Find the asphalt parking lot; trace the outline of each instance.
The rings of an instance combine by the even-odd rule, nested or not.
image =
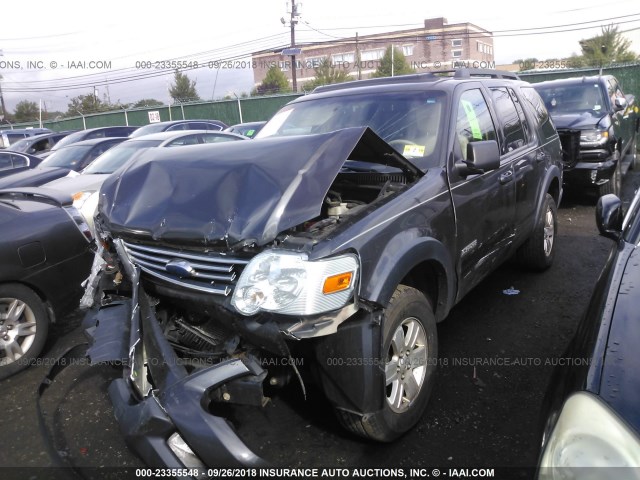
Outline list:
[[[362,441],[343,432],[321,396],[311,391],[305,402],[293,386],[286,394],[275,398],[262,412],[249,407],[229,412],[243,437],[256,452],[280,467],[353,467],[456,468],[473,467],[484,468],[513,467],[511,478],[527,478],[536,462],[540,405],[550,373],[572,335],[590,297],[591,291],[613,243],[598,235],[594,220],[594,198],[566,195],[558,214],[559,226],[555,264],[545,273],[527,273],[511,262],[504,265],[469,294],[438,327],[440,362],[437,381],[427,412],[415,429],[395,443],[381,445]],[[46,429],[40,428],[36,407],[37,390],[52,360],[74,344],[84,341],[80,325],[82,315],[77,312],[55,326],[41,363],[3,382],[0,390],[2,445],[0,449],[0,478],[52,478],[48,467],[54,465],[51,452],[77,467],[142,467],[143,463],[128,450],[118,430],[106,392],[110,380],[118,376],[118,371],[108,366],[73,365],[64,371],[45,393],[42,401]],[[629,172],[623,182],[623,199],[628,202],[640,184],[640,172]],[[109,469],[83,471],[86,478],[109,477]]]

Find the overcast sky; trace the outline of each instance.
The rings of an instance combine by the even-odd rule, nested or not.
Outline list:
[[[195,61],[206,64],[210,61],[249,54],[253,51],[280,47],[289,43],[290,29],[282,25],[280,17],[288,18],[285,0],[245,0],[241,2],[161,2],[112,0],[108,2],[56,2],[33,0],[27,3],[4,2],[2,8],[3,25],[0,29],[0,71],[5,101],[10,112],[19,100],[44,101],[48,110],[66,111],[69,97],[92,93],[94,83],[101,98],[108,94],[111,102],[134,102],[142,98],[155,98],[166,103],[170,100],[167,91],[174,75],[153,69],[136,68],[138,62],[172,60]],[[373,1],[307,0],[302,2],[300,22],[296,30],[296,41],[325,41],[339,38],[422,26],[425,18],[444,17],[451,23],[470,22],[495,33],[495,63],[504,64],[519,58],[536,57],[540,59],[566,56],[580,52],[578,41],[599,34],[602,25],[616,23],[633,43],[633,49],[640,53],[640,3],[636,0],[626,0],[604,3],[600,0],[537,0],[524,9],[526,3],[510,4],[460,0],[445,2],[430,2],[415,0]],[[247,92],[253,87],[253,76],[250,69],[228,68],[205,68],[187,73],[196,81],[199,95],[204,99],[219,98],[229,94]],[[70,62],[104,62],[91,69],[88,64],[75,68]],[[35,62],[35,68],[28,68],[27,62]]]

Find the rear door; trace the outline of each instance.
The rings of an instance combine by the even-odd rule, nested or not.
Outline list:
[[[496,111],[496,116],[500,124],[499,130],[501,154],[503,160],[512,163],[514,170],[515,196],[515,240],[529,236],[535,222],[536,214],[537,200],[540,196],[540,191],[546,165],[544,149],[538,145],[537,138],[525,116],[522,105],[514,90],[509,87],[494,87],[490,89]]]
[[[473,82],[458,87],[454,100],[452,127],[454,133],[452,154],[448,163],[448,171],[456,220],[458,264],[457,269],[459,283],[458,300],[498,265],[505,257],[513,241],[515,226],[515,196],[514,167],[515,159],[511,156],[505,156],[501,159],[499,168],[480,174],[462,176],[455,164],[466,160],[467,144],[478,141],[492,140],[498,142],[498,124],[488,98],[489,92],[482,89],[479,83]]]

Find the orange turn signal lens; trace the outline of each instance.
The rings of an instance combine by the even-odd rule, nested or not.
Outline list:
[[[347,272],[328,277],[325,279],[323,287],[323,294],[330,294],[342,291],[347,289],[350,287],[353,275],[353,272]]]

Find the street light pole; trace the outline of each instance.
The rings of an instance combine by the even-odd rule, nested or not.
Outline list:
[[[83,130],[86,130],[86,123],[85,116],[78,108],[74,108],[78,114],[79,113],[81,115],[83,122]]]

